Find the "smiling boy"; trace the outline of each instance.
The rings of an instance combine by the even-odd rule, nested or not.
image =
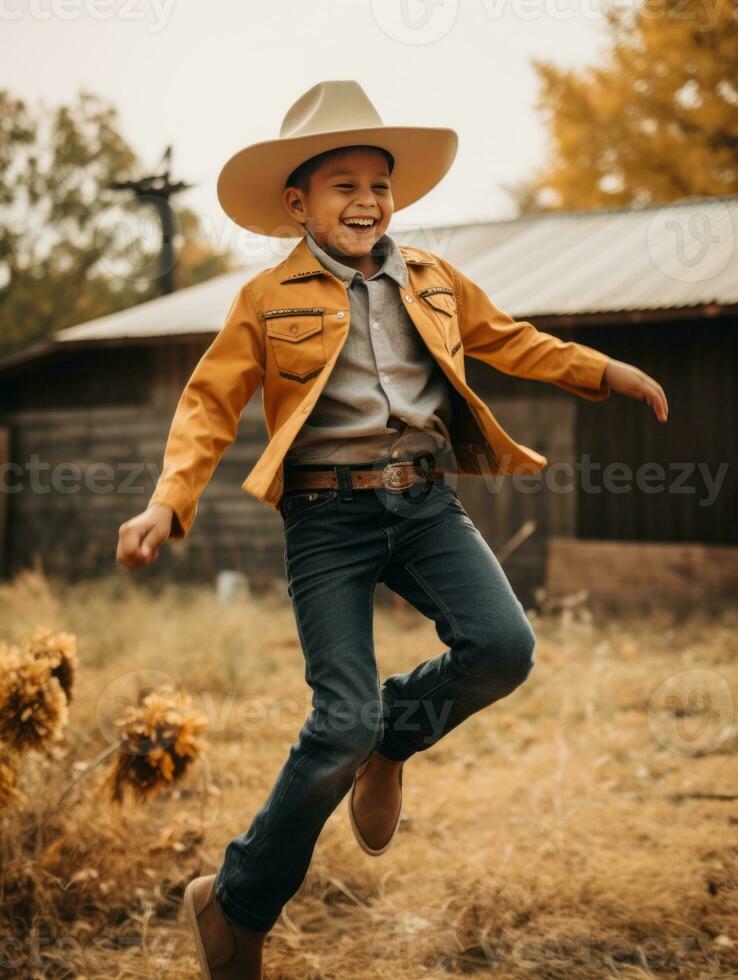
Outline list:
[[[268,796],[247,831],[229,842],[219,872],[191,880],[183,896],[205,978],[262,978],[263,940],[306,875],[316,842],[328,817],[347,794],[350,826],[363,852],[376,857],[388,851],[400,823],[404,763],[478,711],[513,692],[534,666],[535,634],[497,559],[459,501],[445,474],[536,472],[547,459],[513,440],[466,382],[464,356],[473,356],[511,375],[549,382],[589,400],[601,400],[614,390],[649,402],[661,422],[667,418],[664,390],[641,371],[581,344],[565,343],[505,314],[467,277],[437,254],[396,244],[386,232],[394,212],[423,196],[444,176],[456,153],[456,133],[444,128],[386,127],[356,81],[331,81],[315,85],[288,110],[278,139],[247,147],[225,164],[217,187],[222,205],[238,224],[264,234],[302,236],[286,260],[252,278],[238,293],[222,329],[194,371],[178,403],[165,451],[164,469],[146,511],[121,526],[117,558],[127,569],[149,564],[165,539],[185,537],[194,522],[198,499],[236,430],[241,411],[261,383],[269,443],[242,486],[283,517],[288,592],[294,611],[314,706]],[[379,679],[372,636],[373,597],[381,581],[433,621],[444,649],[405,674]]]

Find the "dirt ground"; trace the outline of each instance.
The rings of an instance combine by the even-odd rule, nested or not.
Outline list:
[[[265,969],[267,980],[416,980],[454,976],[564,980],[738,977],[738,740],[735,711],[738,688],[738,609],[597,615],[585,603],[530,616],[538,637],[535,668],[520,689],[482,711],[404,767],[404,818],[392,849],[379,859],[363,855],[350,832],[344,798],[323,829],[307,877],[266,942]],[[39,624],[76,635],[79,667],[64,740],[49,755],[25,755],[21,779],[24,801],[0,815],[0,973],[7,976],[180,979],[199,976],[192,939],[181,908],[183,889],[192,877],[217,871],[226,842],[245,829],[266,796],[311,706],[293,615],[283,584],[263,597],[220,604],[210,589],[172,586],[153,591],[125,572],[98,583],[68,586],[31,571],[0,587],[1,640],[17,643]],[[115,738],[114,720],[144,686],[181,685],[210,721],[202,752],[179,782],[146,802],[113,805],[102,791],[106,763],[85,769]],[[443,650],[432,623],[411,608],[377,608],[374,635],[381,676],[403,671]]]

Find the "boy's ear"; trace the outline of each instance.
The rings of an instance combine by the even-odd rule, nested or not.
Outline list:
[[[289,213],[298,219],[305,216],[303,197],[300,189],[292,187],[286,187],[283,192],[283,202],[285,207]]]

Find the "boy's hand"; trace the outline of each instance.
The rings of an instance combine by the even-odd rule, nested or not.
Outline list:
[[[159,545],[169,537],[173,516],[173,509],[161,504],[151,504],[147,510],[120,525],[116,559],[126,569],[135,569],[150,564],[158,555]]]
[[[639,369],[629,364],[611,358],[606,367],[603,378],[614,390],[631,397],[646,401],[653,409],[660,422],[666,422],[668,418],[668,406],[665,394],[662,388],[656,381]]]

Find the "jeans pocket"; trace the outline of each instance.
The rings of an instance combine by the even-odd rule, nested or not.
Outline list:
[[[324,510],[334,501],[338,498],[338,490],[330,488],[309,490],[285,491],[279,503],[279,510],[283,520],[285,534],[287,534],[305,519],[315,512]]]

